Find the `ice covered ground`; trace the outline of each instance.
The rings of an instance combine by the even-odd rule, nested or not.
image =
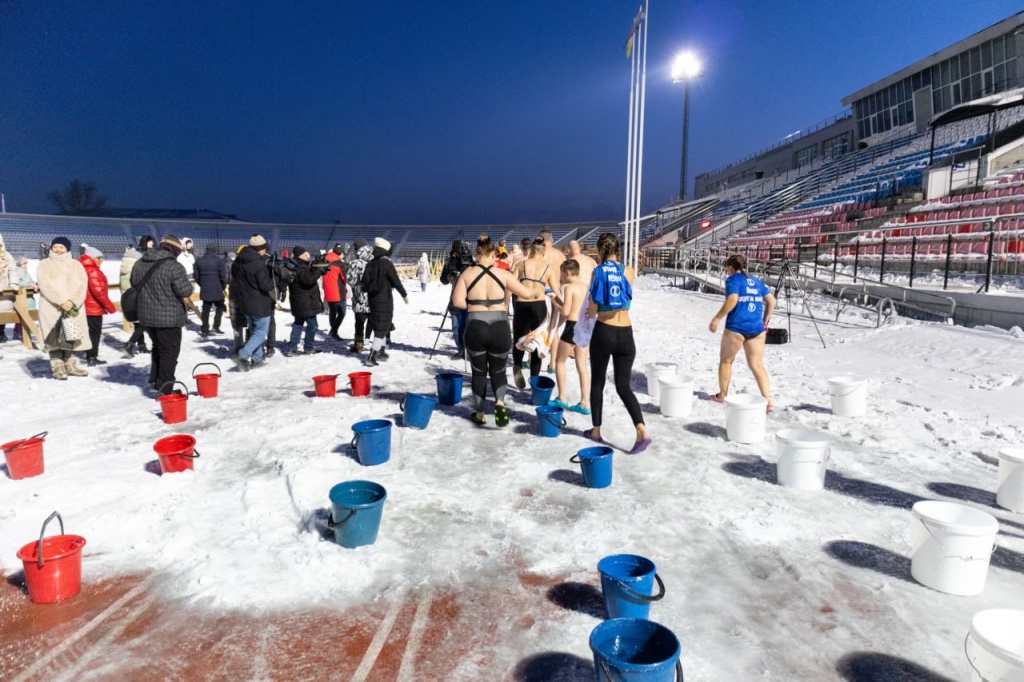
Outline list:
[[[434,373],[461,369],[446,333],[428,361],[448,289],[410,290],[410,306],[397,302],[392,360],[373,370],[373,398],[313,399],[312,375],[363,370],[358,358],[345,352],[271,360],[264,369],[241,375],[226,360],[229,338],[198,339],[194,325],[187,328],[178,375],[194,390],[189,370],[199,362],[216,361],[225,371],[218,399],[189,398],[187,423],[167,427],[145,385],[149,358],[119,359],[123,336],[117,316],[108,316],[101,356],[112,362],[83,379],[49,380],[47,360],[10,342],[3,347],[0,376],[4,391],[0,443],[47,430],[45,476],[18,481],[0,478],[0,568],[9,575],[21,569],[15,551],[38,534],[41,520],[58,508],[70,531],[88,538],[83,580],[156,571],[155,591],[207,609],[271,613],[314,607],[343,609],[420,589],[507,594],[510,608],[520,609],[525,575],[576,589],[598,585],[596,563],[606,554],[633,552],[654,560],[668,590],[651,615],[679,635],[688,680],[832,680],[897,658],[938,676],[963,680],[968,673],[962,645],[973,613],[991,607],[1024,608],[1024,517],[994,507],[997,451],[1024,439],[1024,340],[1017,334],[896,320],[878,329],[852,311],[821,325],[827,349],[805,318],[792,317],[794,343],[768,348],[767,359],[777,406],[761,445],[741,445],[725,440],[725,407],[700,399],[688,419],[665,419],[647,395],[643,364],[670,360],[697,378],[698,391],[714,391],[719,337],[706,330],[720,299],[672,288],[664,279],[641,278],[632,311],[639,354],[633,380],[655,443],[641,456],[627,456],[634,430],[610,386],[606,391],[605,437],[617,448],[613,487],[592,491],[579,486],[568,458],[589,443],[578,435],[590,418],[569,414],[570,431],[554,441],[536,437],[528,393],[512,390],[513,423],[508,429],[478,428],[463,418],[470,402],[436,411],[426,432],[401,428],[397,401],[407,391],[434,393]],[[911,504],[920,499],[954,500],[983,509],[1000,519],[999,543],[982,597],[956,597],[924,588],[910,577]],[[464,609],[460,615],[495,633],[481,645],[507,678],[518,660],[548,651],[589,659],[588,634],[598,621],[593,608],[571,603],[557,617],[523,624],[512,614]],[[389,490],[380,537],[374,546],[347,551],[321,538],[329,487],[356,477],[377,481]],[[833,441],[827,490],[805,493],[774,485],[775,431],[794,427],[824,430]],[[391,462],[371,469],[360,466],[349,450],[352,423],[371,418],[395,419]],[[852,372],[871,377],[871,413],[858,420],[831,416],[826,377]],[[162,476],[151,474],[154,440],[177,431],[196,436],[201,454],[194,473]],[[483,680],[469,655],[452,663],[452,680]],[[755,391],[749,371],[737,364],[733,392]],[[278,339],[288,333],[289,315],[278,313]],[[351,316],[341,331],[350,338]]]

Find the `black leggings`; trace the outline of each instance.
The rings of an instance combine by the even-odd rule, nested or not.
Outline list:
[[[503,401],[507,390],[507,377],[506,368],[508,355],[512,345],[507,315],[501,311],[469,312],[464,344],[468,353],[472,371],[472,390],[478,412],[482,412],[486,395],[487,379],[489,375],[496,402]]]
[[[514,315],[512,329],[512,338],[516,341],[541,325],[547,316],[547,306],[545,300],[528,302],[518,301],[514,304]],[[542,363],[540,355],[534,351],[531,355],[530,364],[530,373],[531,377],[540,375]],[[512,354],[514,368],[519,368],[526,352],[513,347]]]
[[[619,327],[597,322],[592,337],[590,346],[591,380],[590,396],[593,426],[600,427],[602,422],[603,394],[609,358],[613,364],[615,388],[634,424],[643,424],[644,420],[638,400],[630,388],[631,371],[635,358],[636,350],[631,327]]]

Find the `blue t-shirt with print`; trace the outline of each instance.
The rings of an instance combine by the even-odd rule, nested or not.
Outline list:
[[[726,329],[741,334],[758,334],[766,330],[763,318],[764,310],[763,297],[770,292],[769,288],[757,278],[738,272],[726,279],[725,287],[727,297],[736,293],[739,299],[735,308],[726,317]]]

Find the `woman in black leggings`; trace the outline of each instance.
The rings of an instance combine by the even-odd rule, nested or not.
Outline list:
[[[553,273],[544,258],[545,250],[544,240],[539,238],[533,241],[529,257],[517,264],[513,271],[518,283],[522,284],[525,294],[514,291],[517,297],[514,306],[512,337],[515,342],[543,324],[548,314],[546,294],[558,290],[557,273]],[[520,366],[526,352],[515,347],[512,352],[513,362],[513,377],[518,388],[525,388],[526,382]],[[542,360],[539,353],[533,351],[530,358],[530,376],[534,377],[540,374],[542,366]]]
[[[617,262],[620,252],[619,240],[614,234],[606,233],[599,237],[597,245],[600,263],[594,274],[590,290],[591,302],[586,315],[597,319],[590,345],[590,356],[592,381],[590,394],[593,429],[585,435],[591,440],[602,442],[601,432],[603,405],[603,392],[609,360],[613,365],[615,387],[636,428],[636,441],[629,454],[642,453],[652,442],[647,432],[639,403],[630,386],[631,373],[636,354],[636,350],[628,311],[631,304],[633,272],[631,267],[624,268]]]

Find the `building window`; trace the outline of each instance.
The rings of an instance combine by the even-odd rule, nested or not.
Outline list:
[[[795,166],[799,167],[813,163],[817,157],[818,148],[816,144],[797,151],[795,154]]]
[[[832,159],[848,152],[850,148],[850,137],[849,133],[844,133],[835,137],[825,140],[822,144],[822,156],[826,159]]]

